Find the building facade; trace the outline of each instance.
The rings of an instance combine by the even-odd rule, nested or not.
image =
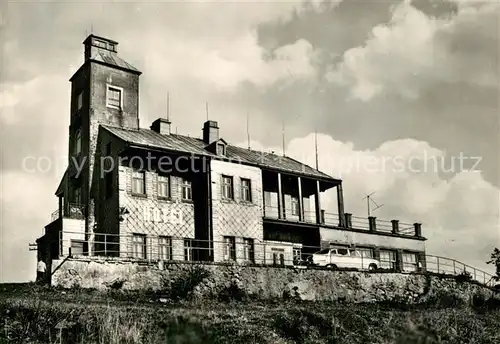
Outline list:
[[[52,259],[68,256],[90,255],[158,261],[234,261],[240,263],[294,265],[320,249],[331,246],[356,247],[364,256],[379,258],[387,269],[413,270],[419,264],[425,267],[425,241],[418,223],[403,226],[397,221],[384,222],[372,217],[361,220],[344,211],[342,181],[288,157],[233,146],[220,137],[218,123],[214,121],[204,122],[201,138],[173,134],[169,119],[159,118],[146,129],[139,127],[139,78],[142,73],[117,55],[117,42],[91,34],[83,43],[85,47],[84,62],[71,79],[71,99],[68,167],[56,192],[60,207],[53,213],[52,220],[45,228],[45,235],[38,239],[39,255],[50,266]],[[335,214],[324,213],[321,196],[330,189],[336,189],[337,210]]]

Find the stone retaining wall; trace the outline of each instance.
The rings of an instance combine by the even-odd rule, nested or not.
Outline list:
[[[117,260],[110,261],[93,259],[69,259],[52,275],[52,285],[68,288],[73,287],[89,288],[105,290],[117,285],[124,290],[158,290],[167,289],[171,281],[189,276],[196,269],[202,268],[207,271],[207,276],[193,289],[193,296],[202,297],[219,294],[228,288],[236,286],[246,294],[263,299],[279,298],[285,296],[297,297],[304,300],[342,300],[350,302],[407,301],[411,303],[424,301],[437,293],[444,291],[466,301],[479,294],[487,298],[493,295],[493,291],[485,287],[472,283],[457,282],[454,278],[447,278],[417,274],[385,273],[373,273],[353,271],[336,271],[272,267],[248,267],[229,265],[175,263],[155,265],[142,265],[138,262]],[[54,261],[53,267],[59,265],[61,261]]]

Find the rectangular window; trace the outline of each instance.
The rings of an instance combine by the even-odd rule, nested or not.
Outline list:
[[[223,238],[224,244],[224,248],[223,252],[224,256],[223,259],[226,260],[231,260],[235,261],[236,259],[235,237],[225,237]]]
[[[271,251],[272,251],[273,259],[273,265],[277,265],[284,266],[285,264],[284,253],[284,249],[282,249],[272,248]]]
[[[108,84],[107,91],[107,106],[109,107],[121,109],[122,107],[122,89],[117,87],[109,86]]]
[[[244,238],[243,241],[243,251],[244,259],[245,261],[254,262],[254,240],[252,239]]]
[[[225,199],[233,199],[233,178],[229,176],[222,176],[222,197]]]
[[[395,270],[396,268],[396,252],[394,251],[387,251],[381,250],[380,253],[380,257],[381,267],[384,269],[388,269]]]
[[[373,250],[369,248],[357,248],[356,250],[360,253],[361,257],[366,258],[373,258]]]
[[[146,235],[142,234],[133,234],[132,239],[132,252],[133,258],[141,259],[145,259],[146,257]]]
[[[137,194],[144,195],[145,193],[145,172],[143,171],[134,171],[132,177],[132,192],[133,194]]]
[[[193,261],[192,242],[192,240],[190,239],[185,239],[184,242],[184,257],[185,261]]]
[[[191,201],[192,199],[192,182],[184,179],[182,183],[182,199],[185,200]]]
[[[101,48],[107,48],[107,46],[106,42],[98,40],[94,40],[94,45]]]
[[[293,197],[292,195],[291,200],[291,214],[294,216],[299,216],[300,210],[299,205],[299,201],[297,197]]]
[[[172,241],[171,237],[160,236],[159,239],[159,259],[162,260],[172,260]]]
[[[293,248],[293,263],[294,265],[298,265],[301,261],[301,248],[297,247]]]
[[[403,253],[402,256],[403,266],[403,270],[406,271],[417,271],[417,257],[415,253]]]
[[[171,197],[170,196],[170,187],[169,176],[163,175],[158,175],[158,181],[157,186],[158,190],[158,197],[165,198]]]
[[[74,191],[73,203],[76,205],[81,205],[82,201],[81,192],[81,187],[79,186],[75,188]]]
[[[74,151],[75,155],[78,155],[81,151],[81,130],[77,130],[76,134],[75,135],[75,142]]]
[[[221,143],[218,143],[217,146],[217,155],[225,155],[225,145]]]
[[[83,91],[81,91],[77,96],[77,110],[80,110],[82,108],[83,104]]]
[[[107,199],[113,196],[113,174],[111,170],[110,172],[106,172],[104,179],[105,187],[105,198]]]
[[[251,194],[251,183],[250,179],[243,179],[242,177],[241,182],[241,200],[246,202],[250,202],[252,201]]]

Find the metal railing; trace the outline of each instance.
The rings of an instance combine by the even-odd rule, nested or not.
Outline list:
[[[54,211],[51,214],[51,222],[52,222],[58,219],[59,217],[60,219],[60,210],[58,209]]]
[[[486,285],[493,286],[495,282],[493,274],[473,267],[453,259],[431,255],[425,255],[425,261],[420,258],[417,252],[404,252],[404,257],[397,257],[397,250],[391,251],[394,255],[388,255],[389,258],[374,257],[376,251],[368,248],[337,245],[331,245],[327,247],[311,246],[282,242],[251,240],[236,237],[227,237],[222,241],[210,241],[191,238],[156,236],[158,235],[121,235],[105,233],[94,233],[92,238],[85,239],[84,233],[68,232],[60,232],[59,243],[61,257],[67,256],[70,252],[75,257],[95,256],[113,260],[129,259],[145,263],[172,262],[215,262],[219,264],[235,264],[259,266],[291,266],[299,268],[328,269],[334,268],[352,270],[372,270],[372,264],[376,264],[376,271],[385,272],[414,273],[430,272],[442,275],[456,276],[463,275],[464,271],[470,274],[470,279]],[[333,261],[313,264],[312,255],[326,249],[337,248],[339,253],[334,257]],[[356,259],[352,259],[351,251],[355,252]]]
[[[84,219],[85,217],[85,205],[79,204],[73,204],[71,203],[66,206],[63,210],[63,217],[75,219]],[[50,216],[51,222],[55,221],[56,220],[61,217],[60,209],[56,209],[58,210],[53,211]]]
[[[466,264],[457,260],[444,257],[432,255],[426,255],[426,267],[427,271],[432,272],[437,274],[452,275],[456,276],[461,275],[467,276],[474,280],[486,285],[494,285],[495,281],[494,279],[494,275],[472,266]]]
[[[321,209],[320,216],[320,223],[317,223],[315,211],[304,211],[304,215],[302,216],[288,208],[284,208],[284,214],[280,215],[278,207],[264,206],[264,217],[270,219],[278,219],[293,222],[297,222],[314,224],[318,224],[326,226],[333,226],[338,227],[340,224],[340,218],[339,214],[326,212]],[[373,230],[370,226],[370,222],[368,218],[349,215],[349,223],[345,223],[344,228],[348,228],[360,230],[372,231],[382,233],[395,233],[403,236],[414,237],[415,235],[415,228],[413,224],[408,223],[398,222],[398,226],[395,232],[393,222],[386,220],[374,219],[375,228]]]

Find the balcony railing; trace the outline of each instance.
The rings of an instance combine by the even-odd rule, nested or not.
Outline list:
[[[68,218],[77,219],[84,219],[85,217],[85,206],[80,204],[68,204],[64,212],[64,217]],[[58,209],[54,211],[50,214],[51,222],[52,222],[60,218],[61,217],[60,210]]]
[[[64,216],[68,218],[77,219],[84,219],[85,217],[85,205],[79,204],[68,204]]]
[[[343,228],[347,228],[359,230],[364,230],[368,232],[389,233],[412,237],[419,236],[422,234],[417,231],[416,224],[405,223],[394,220],[390,221],[377,219],[375,217],[365,218],[346,213],[345,215]],[[293,213],[291,209],[285,209],[284,214],[280,215],[278,207],[265,206],[264,211],[264,217],[268,219],[278,219],[291,222],[318,224],[325,226],[341,227],[339,214],[326,212],[321,209],[320,216],[320,222],[318,223],[316,219],[316,215],[315,211],[304,211],[304,215],[300,216],[297,212]]]
[[[59,217],[60,219],[60,210],[58,209],[54,211],[51,214],[51,222],[52,222],[58,219]]]

